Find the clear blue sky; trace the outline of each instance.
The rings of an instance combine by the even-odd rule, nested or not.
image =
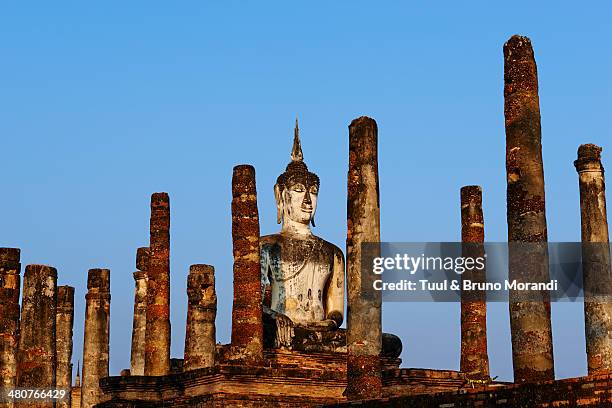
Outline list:
[[[178,3],[133,1],[96,3],[72,2],[5,3],[0,6],[0,145],[2,169],[0,211],[0,245],[21,247],[23,264],[44,263],[58,267],[59,283],[76,286],[75,360],[81,357],[87,268],[109,267],[112,275],[111,375],[129,366],[135,250],[148,243],[149,194],[167,190],[172,200],[172,356],[182,357],[186,308],[185,281],[190,263],[210,263],[216,267],[219,304],[217,323],[219,341],[229,341],[232,276],[230,190],[232,166],[245,162],[256,166],[262,234],[276,232],[273,183],[288,161],[295,115],[299,113],[305,161],[322,179],[315,233],[345,248],[348,123],[364,113],[376,119],[379,124],[382,236],[385,241],[455,241],[460,239],[459,187],[470,183],[483,185],[487,241],[506,240],[502,45],[515,32],[532,38],[539,70],[549,238],[554,241],[579,241],[580,231],[577,176],[572,163],[579,143],[602,144],[605,166],[612,154],[610,116],[612,95],[611,6],[604,1],[582,6],[575,2],[387,2],[186,1]],[[459,369],[459,312],[457,304],[418,304],[384,304],[384,329],[402,336],[404,366]],[[553,305],[556,372],[559,378],[586,373],[581,303]],[[503,379],[513,378],[507,304],[490,304],[488,317],[491,372]]]

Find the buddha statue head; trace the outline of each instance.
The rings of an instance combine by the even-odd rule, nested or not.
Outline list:
[[[320,182],[319,178],[316,174],[309,171],[307,166],[303,160],[303,156],[299,136],[299,131],[297,119],[294,134],[293,148],[291,154],[291,161],[287,166],[285,171],[277,179],[274,189],[277,208],[277,223],[282,223],[284,228],[289,225],[303,229],[309,230],[309,224],[315,225],[314,217],[316,209],[318,193]]]

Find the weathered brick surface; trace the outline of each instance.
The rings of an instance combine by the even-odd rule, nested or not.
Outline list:
[[[512,36],[504,46],[504,106],[506,137],[507,204],[508,242],[529,243],[541,243],[540,247],[533,244],[527,253],[517,253],[515,245],[510,247],[509,279],[532,282],[549,281],[547,246],[547,235],[539,101],[537,70],[530,39],[520,36]],[[550,314],[550,304],[546,299],[542,301],[525,301],[516,298],[516,294],[511,291],[509,304],[511,329],[514,376],[516,382],[554,379],[553,347]]]
[[[462,292],[461,303],[461,341],[460,370],[471,378],[489,378],[489,364],[487,346],[486,315],[486,291],[471,291],[468,293]],[[484,257],[484,220],[482,208],[482,190],[480,186],[465,186],[460,189],[461,212],[462,257],[473,258]],[[473,268],[466,270],[460,278],[476,282],[486,282],[486,269],[480,270]]]
[[[71,408],[80,408],[81,404],[81,391],[80,370],[80,366],[78,363],[77,368],[77,370],[75,379],[75,383],[71,390],[70,394],[71,404]]]
[[[57,272],[55,268],[44,265],[27,265],[25,270],[24,277],[19,346],[17,362],[17,377],[16,386],[22,388],[53,388],[56,384],[56,336]],[[19,404],[24,407],[36,407],[49,406],[49,404],[30,400]]]
[[[589,374],[605,373],[612,370],[612,275],[606,203],[604,170],[601,160],[601,147],[591,144],[580,145],[578,152],[578,158],[574,163],[579,176],[581,218],[582,258],[584,291],[585,295],[584,304],[587,362]]]
[[[109,346],[110,324],[110,269],[89,269],[88,274],[85,319],[83,354],[83,361],[81,399],[81,408],[90,408],[104,399],[98,384],[100,379],[109,376]]]
[[[15,386],[17,371],[17,352],[19,336],[19,321],[20,311],[19,306],[20,284],[20,272],[21,268],[20,259],[20,250],[17,248],[0,248],[0,388],[9,389]],[[12,404],[4,404],[7,406],[12,406]]]
[[[154,193],[151,197],[151,205],[149,259],[147,274],[147,298],[146,321],[145,350],[145,375],[164,375],[170,372],[170,338],[171,334],[170,319],[170,208],[169,197],[167,193]]]
[[[213,404],[201,406],[228,407],[310,407],[347,400],[343,394],[347,383],[347,353],[302,353],[286,350],[270,349],[265,351],[263,365],[253,366],[222,362],[214,367],[192,370],[161,377],[111,377],[101,380],[101,386],[107,396],[107,401],[98,406],[104,407],[195,406],[202,404]],[[398,369],[400,360],[382,358],[383,374],[383,396],[414,394],[433,391],[456,390],[465,382],[462,374],[450,371],[411,369]],[[221,349],[231,346],[217,346]]]
[[[233,269],[234,277],[233,281],[234,293],[232,315],[231,343],[236,349],[236,356],[254,362],[261,361],[263,357],[263,330],[261,288],[260,257],[260,248],[259,241],[260,235],[255,174],[255,169],[249,165],[234,166],[232,181],[232,230],[234,265]]]
[[[217,299],[215,289],[215,283],[214,266],[199,264],[190,266],[187,285],[188,305],[185,342],[184,363],[184,371],[214,366],[215,361],[216,345],[216,337],[215,322],[217,307]]]
[[[463,388],[459,391],[411,396],[404,396],[367,400],[350,403],[331,404],[327,407],[342,407],[385,408],[404,407],[427,408],[461,408],[484,407],[507,408],[535,408],[562,407],[605,408],[612,407],[612,374],[601,375],[535,383],[529,383],[487,386],[486,388]]]
[[[69,391],[72,385],[72,363],[71,363],[73,348],[74,301],[74,295],[75,291],[74,287],[68,286],[59,286],[57,297],[56,326],[56,354],[57,358],[56,379],[56,385],[58,389],[63,389]],[[71,399],[69,393],[67,398],[63,399],[55,405],[59,408],[69,408],[71,405]]]
[[[149,247],[145,247],[137,249],[136,266],[139,270],[133,273],[135,284],[133,323],[131,348],[130,369],[132,375],[144,375],[145,357],[146,318],[147,302],[147,272],[149,265]]]
[[[362,243],[375,243],[380,241],[380,220],[378,170],[378,131],[376,121],[367,117],[361,117],[352,121],[349,127],[349,160],[347,210],[347,268],[348,312],[347,316],[348,384],[346,392],[349,399],[373,398],[381,395],[381,371],[379,358],[382,347],[381,311],[381,293],[373,289],[372,285],[368,283],[372,274],[362,274]]]

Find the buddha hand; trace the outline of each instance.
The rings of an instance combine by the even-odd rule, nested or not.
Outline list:
[[[294,335],[294,322],[290,318],[283,314],[277,313],[275,317],[277,329],[276,334],[276,339],[277,347],[291,347],[292,339]]]
[[[327,319],[313,322],[309,322],[305,324],[300,324],[299,326],[309,330],[320,331],[334,331],[338,329],[337,321],[330,319]]]

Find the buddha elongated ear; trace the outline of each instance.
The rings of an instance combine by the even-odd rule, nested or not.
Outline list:
[[[310,223],[311,223],[313,227],[316,227],[315,220],[316,208],[316,204],[315,207],[314,207]]]
[[[277,207],[277,224],[281,224],[283,217],[283,202],[281,194],[280,187],[278,184],[275,184],[274,189],[275,198]]]

